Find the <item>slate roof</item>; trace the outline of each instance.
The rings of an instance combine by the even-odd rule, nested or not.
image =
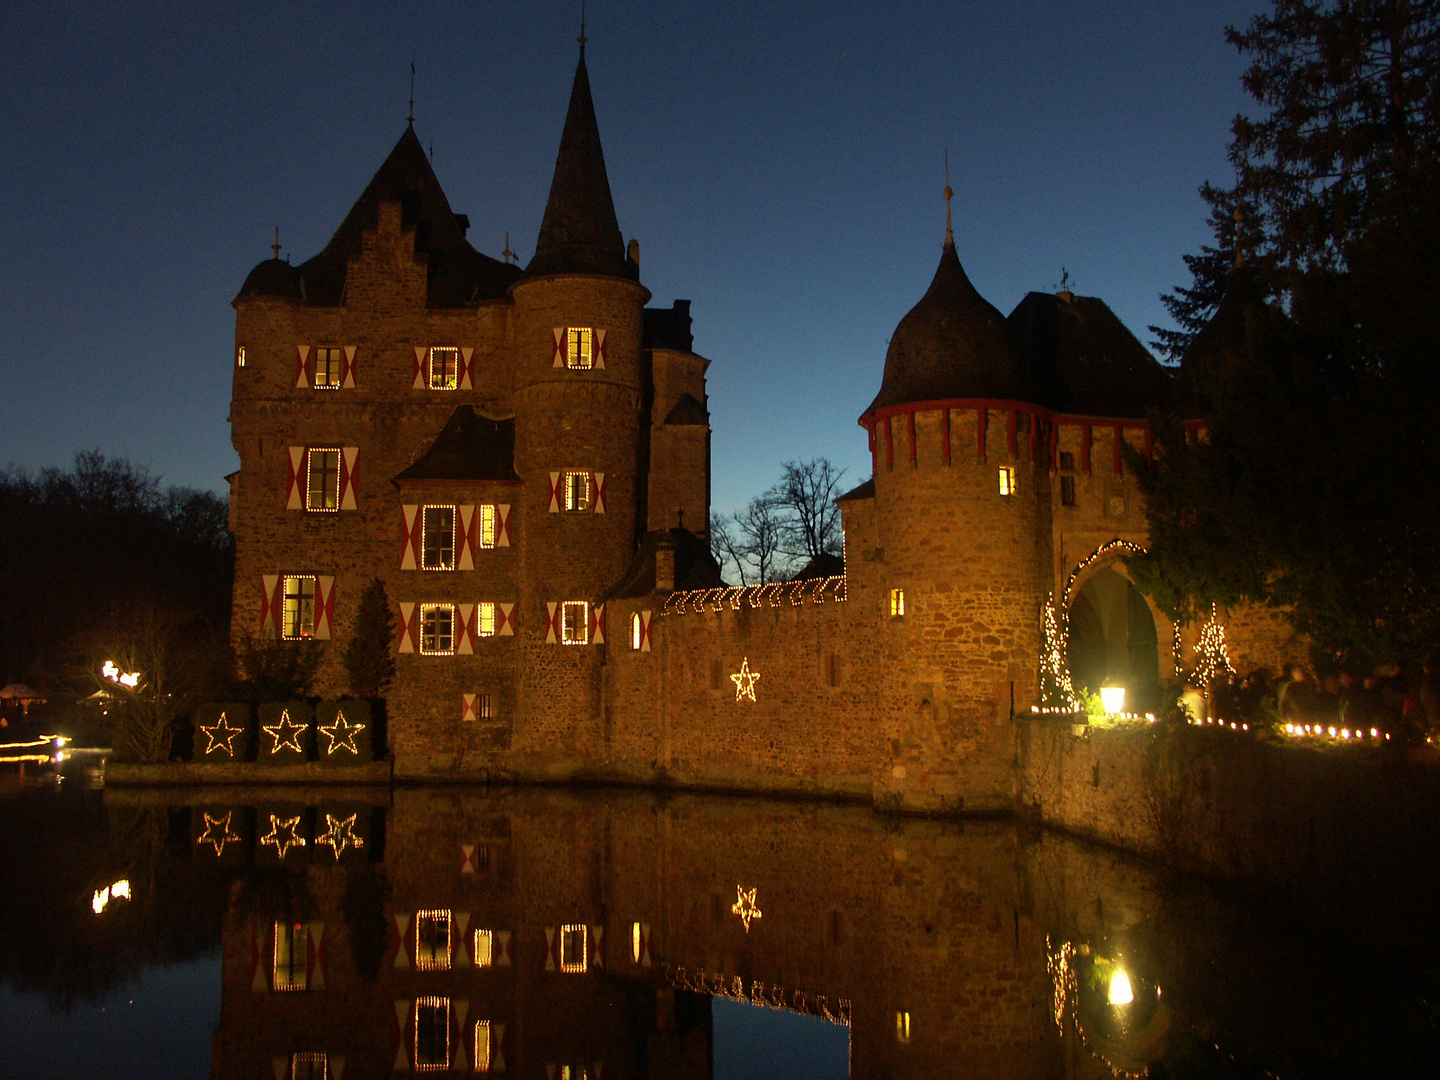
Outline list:
[[[832,553],[824,552],[808,561],[804,566],[791,577],[791,581],[798,581],[839,576],[845,574],[845,565],[843,557]]]
[[[469,405],[457,406],[451,417],[425,454],[393,478],[396,483],[433,481],[474,482],[494,481],[515,482],[521,480],[514,470],[515,422],[514,417],[498,420],[482,417]]]
[[[655,592],[655,552],[662,543],[673,545],[675,554],[675,589],[680,591],[721,587],[725,582],[706,542],[687,529],[676,528],[647,532],[624,577],[608,594],[607,598],[634,598],[648,596]]]
[[[695,425],[707,425],[709,421],[709,415],[705,405],[688,393],[683,393],[664,419],[664,424],[676,426]]]
[[[1209,409],[1202,386],[1223,364],[1227,355],[1233,355],[1245,348],[1247,333],[1284,318],[1276,309],[1267,303],[1263,291],[1247,266],[1241,266],[1230,271],[1222,299],[1211,319],[1198,333],[1182,355],[1178,383],[1179,408],[1188,418],[1197,418]]]
[[[873,499],[875,495],[875,484],[873,476],[851,490],[837,497],[834,502],[856,501],[866,499]]]

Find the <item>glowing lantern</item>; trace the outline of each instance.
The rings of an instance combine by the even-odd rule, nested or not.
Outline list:
[[[1116,714],[1121,712],[1124,706],[1126,691],[1123,686],[1102,686],[1099,691],[1103,707],[1108,714]]]
[[[1108,999],[1111,1006],[1122,1006],[1130,1004],[1133,1000],[1133,993],[1130,981],[1126,972],[1122,969],[1117,968],[1110,981]]]

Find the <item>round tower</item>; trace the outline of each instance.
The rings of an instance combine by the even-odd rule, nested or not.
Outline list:
[[[938,268],[927,292],[898,325],[891,339],[879,393],[860,420],[870,433],[874,467],[881,661],[877,689],[886,763],[877,779],[876,797],[921,808],[979,809],[1010,804],[1011,709],[1028,708],[1035,698],[1040,648],[1040,617],[1049,578],[1049,416],[1026,386],[1022,365],[1004,317],[974,289],[958,259],[949,222],[947,228]]]

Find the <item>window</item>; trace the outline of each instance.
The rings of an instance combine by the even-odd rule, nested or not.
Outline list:
[[[308,973],[307,958],[309,938],[308,926],[303,923],[289,923],[275,922],[274,927],[274,963],[272,987],[276,990],[304,990],[308,988]]]
[[[446,910],[425,910],[416,913],[415,966],[417,970],[446,970],[450,968],[450,912]]]
[[[896,1037],[897,1042],[906,1043],[910,1042],[910,1014],[906,1011],[896,1011],[895,1017]]]
[[[491,1067],[491,1026],[488,1020],[480,1020],[475,1024],[473,1061],[475,1072],[489,1072]]]
[[[1059,467],[1061,471],[1073,471],[1074,467],[1074,457],[1072,452],[1062,450],[1059,454]]]
[[[890,613],[892,617],[900,617],[905,615],[905,593],[903,589],[896,588],[890,590]]]
[[[242,368],[246,366],[246,350],[244,346],[238,346],[236,354],[236,366]]]
[[[640,650],[643,638],[643,629],[642,620],[639,612],[631,614],[630,625],[630,646],[632,650]]]
[[[1076,506],[1076,497],[1075,478],[1072,476],[1061,476],[1061,503],[1065,506]]]
[[[567,925],[560,928],[560,971],[567,973],[583,973],[588,969],[587,930],[585,925]]]
[[[292,1054],[290,1066],[290,1080],[328,1080],[328,1061],[326,1053],[310,1052]]]
[[[448,998],[424,997],[416,1000],[414,1065],[417,1071],[444,1071],[450,1068],[450,1002]]]
[[[428,570],[455,570],[455,506],[429,506],[423,507],[422,520],[422,568]]]
[[[588,471],[569,470],[564,473],[565,510],[571,512],[583,512],[589,510],[591,499],[590,476]]]
[[[458,388],[459,360],[459,349],[454,347],[432,347],[429,351],[428,378],[429,389],[452,390]]]
[[[494,718],[493,702],[492,695],[488,693],[480,693],[476,695],[476,713],[477,719],[484,720],[490,720]]]
[[[422,604],[420,614],[420,653],[427,655],[451,655],[454,651],[454,606],[449,604]]]
[[[340,387],[342,368],[342,353],[340,348],[323,347],[315,349],[315,371],[313,385],[315,389],[336,389]]]
[[[573,327],[566,330],[566,364],[569,369],[587,370],[593,367],[593,355],[594,333],[593,328],[577,328]]]
[[[568,645],[583,645],[588,643],[588,601],[565,601],[562,605],[562,643]]]
[[[286,639],[299,639],[313,636],[315,621],[316,578],[308,575],[286,575],[283,579],[283,617],[282,636]]]
[[[637,921],[632,923],[631,946],[631,961],[637,964],[642,960],[644,943],[643,938],[644,934],[643,924]]]
[[[305,508],[312,511],[337,511],[339,507],[339,488],[341,453],[338,448],[315,448],[307,451]]]
[[[481,637],[489,637],[496,635],[496,604],[492,602],[482,602],[477,605],[477,634]]]
[[[477,532],[478,540],[478,546],[482,548],[495,548],[497,539],[497,507],[491,504],[477,506],[478,524]]]
[[[1002,496],[1011,496],[1015,494],[1015,471],[1013,466],[1001,465],[998,473],[999,491]]]
[[[494,947],[493,932],[489,930],[477,929],[473,935],[473,946],[472,950],[475,967],[480,968],[493,966],[494,960]]]

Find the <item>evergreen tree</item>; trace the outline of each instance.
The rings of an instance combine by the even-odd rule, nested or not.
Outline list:
[[[383,695],[393,680],[395,672],[394,649],[395,631],[394,622],[383,582],[375,577],[362,594],[357,609],[353,633],[344,653],[343,660],[349,679],[351,693],[357,697],[378,697]]]

